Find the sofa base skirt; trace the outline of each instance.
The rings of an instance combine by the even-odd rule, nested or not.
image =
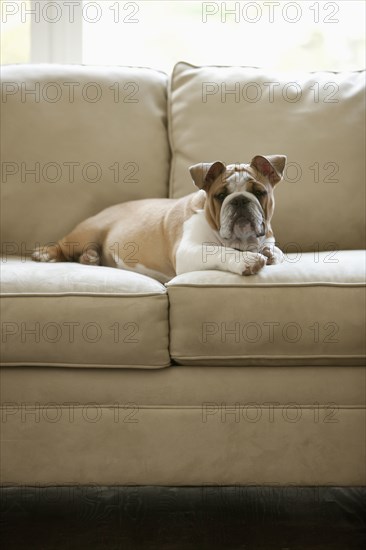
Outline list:
[[[34,400],[17,404],[16,388],[11,385],[12,376],[20,375],[12,369],[2,371],[1,481],[2,485],[146,485],[179,486],[225,485],[366,486],[365,461],[365,407],[349,388],[341,403],[303,403],[293,400],[294,395],[289,389],[286,401],[256,403],[254,387],[252,401],[200,401],[198,387],[195,404],[185,405],[158,404],[154,405],[133,402],[133,391],[130,403],[71,402],[65,390],[63,404],[34,399],[38,391],[44,395],[53,376],[54,368],[33,373],[34,383],[28,392]],[[179,373],[174,374],[175,368],[162,370],[166,383],[170,377],[194,377],[197,367],[177,367]],[[241,379],[244,392],[249,396],[248,381],[256,377],[254,369],[239,368],[235,381]],[[328,372],[336,386],[347,378],[346,372],[338,367]],[[151,370],[142,377],[140,370],[135,382],[150,384]],[[315,399],[317,395],[317,383],[309,370],[308,386],[312,386]],[[355,368],[348,373],[359,385],[361,372]],[[204,367],[213,379],[223,374],[215,368]],[[65,369],[71,386],[73,379],[70,369]],[[221,398],[231,393],[228,388],[222,388]],[[32,378],[32,368],[27,367],[28,384]],[[272,372],[274,379],[282,374],[275,367]],[[119,371],[122,385],[124,378],[126,371]],[[298,370],[299,379],[305,376],[304,371]],[[88,373],[82,371],[86,384]],[[201,376],[197,370],[197,384]]]

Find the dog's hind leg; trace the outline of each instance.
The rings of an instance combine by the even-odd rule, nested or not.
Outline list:
[[[87,226],[86,221],[78,226],[69,234],[55,243],[50,243],[44,246],[37,247],[32,254],[32,260],[40,262],[78,262],[85,265],[101,265],[101,233],[97,228]]]
[[[61,247],[59,243],[50,243],[46,245],[42,246],[37,246],[33,252],[31,256],[33,261],[42,262],[63,262],[70,261],[64,255]]]
[[[101,255],[98,248],[90,246],[85,249],[79,257],[78,261],[82,264],[87,265],[101,265]]]

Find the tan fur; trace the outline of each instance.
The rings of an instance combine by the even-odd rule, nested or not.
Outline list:
[[[87,264],[93,264],[97,262],[87,261],[91,251],[96,251],[99,255],[99,264],[111,267],[118,267],[116,254],[126,263],[126,267],[133,270],[138,263],[171,276],[175,275],[175,251],[181,237],[184,221],[193,214],[196,210],[204,207],[205,196],[194,193],[180,199],[146,199],[128,202],[112,206],[78,224],[70,233],[58,241],[57,245],[46,247],[36,250],[33,256],[34,260],[54,262],[71,261]],[[48,255],[48,259],[44,259],[43,255]]]

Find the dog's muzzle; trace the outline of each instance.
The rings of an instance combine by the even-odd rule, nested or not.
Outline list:
[[[256,239],[265,236],[265,224],[264,213],[258,201],[243,194],[238,194],[228,201],[223,206],[221,233],[224,238],[234,238],[239,240]]]

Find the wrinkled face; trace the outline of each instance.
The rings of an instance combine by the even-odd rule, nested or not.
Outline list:
[[[249,165],[228,165],[224,173],[219,176],[208,191],[208,199],[206,205],[207,213],[215,225],[223,242],[228,246],[245,250],[260,244],[268,234],[274,207],[273,189],[266,177],[260,174]]]
[[[282,178],[286,162],[286,155],[256,155],[249,164],[238,164],[225,166],[221,161],[197,164],[190,167],[190,173],[196,186],[206,192],[205,212],[206,218],[211,227],[216,231],[222,243],[226,246],[242,250],[259,250],[265,239],[273,236],[270,223],[274,209],[274,201],[273,190],[275,186]]]

